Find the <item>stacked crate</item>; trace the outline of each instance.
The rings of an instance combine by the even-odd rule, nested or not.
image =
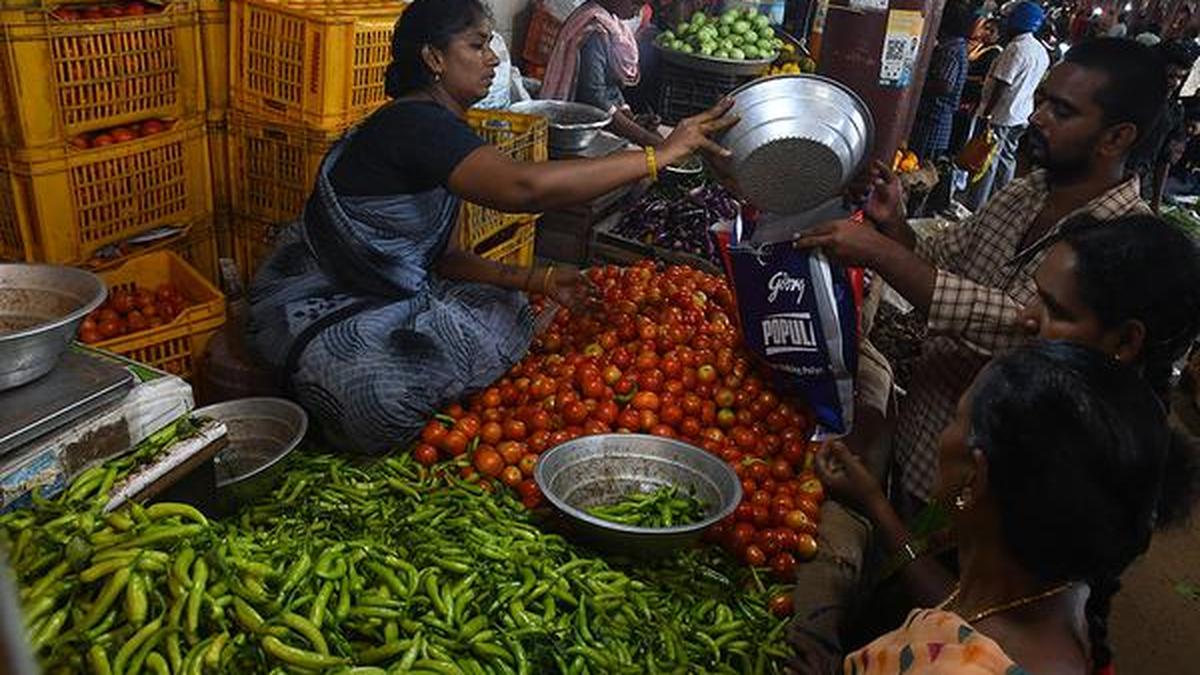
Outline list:
[[[325,151],[349,128],[385,102],[384,73],[390,61],[393,26],[407,5],[396,0],[365,0],[361,2],[305,2],[301,0],[233,0],[228,3],[228,113],[225,118],[226,140],[225,157],[230,213],[221,253],[234,259],[245,276],[250,277],[271,247],[275,233],[300,216]]]
[[[113,263],[113,257],[140,250],[128,240],[162,228],[177,228],[176,237],[159,240],[154,246],[187,244],[187,249],[208,252],[201,242],[190,239],[193,230],[211,230],[211,186],[205,125],[206,93],[200,47],[197,6],[193,0],[177,0],[161,6],[132,1],[119,4],[47,7],[31,1],[18,9],[7,3],[0,11],[0,141],[4,148],[0,171],[0,258],[98,266]]]
[[[69,4],[27,0],[8,0],[0,6],[0,192],[0,259],[49,262],[94,268],[110,286],[175,284],[188,305],[170,320],[100,342],[99,346],[189,377],[209,338],[224,321],[224,300],[208,280],[214,278],[217,258],[207,117],[209,106],[198,0],[173,0],[159,5],[127,0]]]
[[[222,237],[223,254],[233,258],[247,278],[253,275],[281,229],[300,217],[325,153],[346,131],[387,101],[384,84],[395,24],[406,5],[396,0],[364,0],[360,2],[304,2],[300,0],[232,0],[229,4],[228,39],[229,83],[226,158],[230,212],[227,234]],[[533,216],[506,216],[473,205],[463,209],[462,244],[490,257],[527,265],[532,262]],[[483,136],[519,159],[546,160],[546,126],[544,120],[518,115],[472,111],[469,122]]]

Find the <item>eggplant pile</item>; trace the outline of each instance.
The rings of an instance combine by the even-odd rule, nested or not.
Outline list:
[[[613,235],[657,248],[696,255],[720,266],[720,259],[708,231],[714,223],[735,218],[741,206],[730,192],[718,184],[702,184],[692,189],[673,192],[668,189],[654,190],[641,197],[623,216],[611,231]]]

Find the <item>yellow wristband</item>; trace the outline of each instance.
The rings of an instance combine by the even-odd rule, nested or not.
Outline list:
[[[657,163],[655,149],[651,146],[644,147],[649,178],[653,182],[657,182],[659,179],[658,165]]]

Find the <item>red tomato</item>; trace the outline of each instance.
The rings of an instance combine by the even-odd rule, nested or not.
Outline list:
[[[109,131],[113,138],[114,142],[119,143],[127,142],[137,138],[137,134],[130,129],[125,127],[117,127]]]
[[[752,504],[744,500],[735,508],[734,516],[738,522],[753,522],[753,508]]]
[[[660,403],[658,395],[650,391],[640,391],[634,395],[631,404],[635,410],[658,410]]]
[[[129,332],[136,332],[146,329],[148,325],[147,320],[141,312],[137,310],[132,310],[126,318],[128,325]]]
[[[770,566],[775,576],[780,582],[787,583],[794,582],[796,561],[795,557],[791,553],[782,552],[773,556],[770,561]]]
[[[751,544],[744,549],[743,558],[746,563],[751,566],[758,567],[765,565],[767,561],[767,556],[758,546]]]
[[[524,499],[528,499],[532,497],[540,498],[542,494],[539,487],[535,481],[527,478],[519,483],[517,487],[518,494]]]
[[[470,440],[479,435],[480,424],[478,418],[473,415],[465,415],[460,419],[458,419],[453,429],[459,431]]]
[[[163,122],[156,119],[146,120],[142,125],[141,132],[143,136],[153,135],[162,131],[166,128]]]
[[[678,425],[681,434],[686,438],[695,438],[701,435],[702,429],[701,425],[695,418],[687,417]]]
[[[473,465],[481,474],[491,477],[497,477],[502,473],[505,467],[503,458],[497,451],[485,448],[476,452],[473,459]]]
[[[786,618],[791,616],[794,612],[794,601],[790,593],[783,593],[774,597],[769,601],[768,608],[773,615],[778,618]]]
[[[618,428],[627,431],[636,431],[640,429],[641,418],[639,412],[631,407],[622,411],[618,418],[617,423]]]
[[[672,438],[677,437],[674,428],[668,425],[660,423],[652,427],[649,431],[650,434],[661,437]]]
[[[506,465],[512,465],[517,464],[526,453],[528,448],[524,444],[513,441],[505,441],[495,448],[500,454]],[[481,445],[481,449],[485,447]]]
[[[640,371],[648,371],[657,368],[659,362],[659,358],[656,352],[650,350],[646,350],[639,353],[635,362],[636,369]]]
[[[657,414],[653,411],[647,409],[639,411],[639,424],[638,428],[642,431],[646,432],[650,432],[659,422]]]
[[[745,522],[739,522],[734,527],[730,535],[730,548],[736,553],[744,551],[753,541],[757,532],[755,528],[752,524]]]
[[[677,426],[682,422],[684,415],[682,408],[680,406],[672,404],[673,405],[664,406],[660,416],[663,423],[673,426]]]
[[[736,396],[735,397],[734,391],[728,388],[722,387],[715,392],[714,401],[718,407],[725,408],[729,408],[734,405]]]
[[[770,514],[769,509],[766,505],[760,504],[755,504],[752,506],[753,512],[753,522],[756,528],[767,528],[770,524]],[[755,493],[759,495],[764,493]]]
[[[594,419],[607,425],[615,424],[619,411],[616,403],[610,400],[606,400],[598,404],[591,414]]]
[[[717,377],[717,371],[711,364],[706,364],[699,367],[696,372],[696,376],[698,381],[705,384],[709,384],[715,381]]]
[[[759,482],[764,481],[770,477],[770,473],[766,463],[761,461],[755,461],[748,467],[748,473],[750,477]]]
[[[497,408],[502,405],[502,399],[500,390],[494,387],[491,387],[484,391],[480,399],[481,405],[485,408]]]
[[[504,439],[517,441],[522,440],[526,437],[526,426],[524,422],[515,419],[511,419],[504,423]],[[535,423],[534,428],[539,428]],[[545,414],[543,410],[541,414]]]
[[[433,419],[428,422],[423,429],[421,435],[422,442],[439,447],[442,439],[447,433],[447,429],[439,420]]]
[[[417,445],[413,452],[414,458],[419,464],[427,467],[431,466],[437,462],[439,457],[437,449],[431,445],[426,443],[422,443]]]
[[[504,431],[502,425],[494,421],[490,421],[482,425],[479,434],[481,442],[491,445],[497,445],[504,437]]]
[[[776,480],[783,481],[790,479],[793,475],[792,465],[784,459],[776,459],[770,463],[770,471],[772,475]]]
[[[516,466],[511,465],[504,468],[500,476],[501,480],[509,487],[514,488],[521,483],[524,477],[520,469]]]
[[[443,436],[439,447],[448,454],[456,457],[463,454],[466,450],[469,440],[460,430],[450,430]]]

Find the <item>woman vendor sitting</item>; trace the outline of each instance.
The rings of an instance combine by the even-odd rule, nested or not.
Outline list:
[[[660,146],[664,139],[655,131],[644,128],[636,120],[621,91],[637,84],[640,78],[638,45],[633,31],[626,22],[637,17],[643,3],[638,0],[588,0],[571,14],[560,29],[557,41],[548,62],[539,98],[572,101],[587,104],[612,114],[612,121],[607,130],[636,144],[647,147]]]
[[[525,292],[543,293],[565,306],[578,305],[590,295],[586,278],[577,271],[560,267],[522,268],[490,262],[460,247],[456,223],[461,199],[508,212],[536,212],[584,202],[629,183],[656,177],[658,162],[675,162],[698,150],[725,152],[706,137],[737,121],[721,117],[728,104],[682,123],[658,151],[626,152],[601,159],[533,164],[514,161],[475,135],[464,120],[466,110],[487,93],[497,60],[488,46],[492,31],[489,16],[479,0],[414,0],[397,23],[385,87],[393,100],[346,134],[326,155],[301,220],[285,231],[251,287],[250,345],[279,373],[291,394],[314,414],[327,435],[344,448],[378,454],[410,441],[438,407],[493,382],[526,353],[534,328]]]

